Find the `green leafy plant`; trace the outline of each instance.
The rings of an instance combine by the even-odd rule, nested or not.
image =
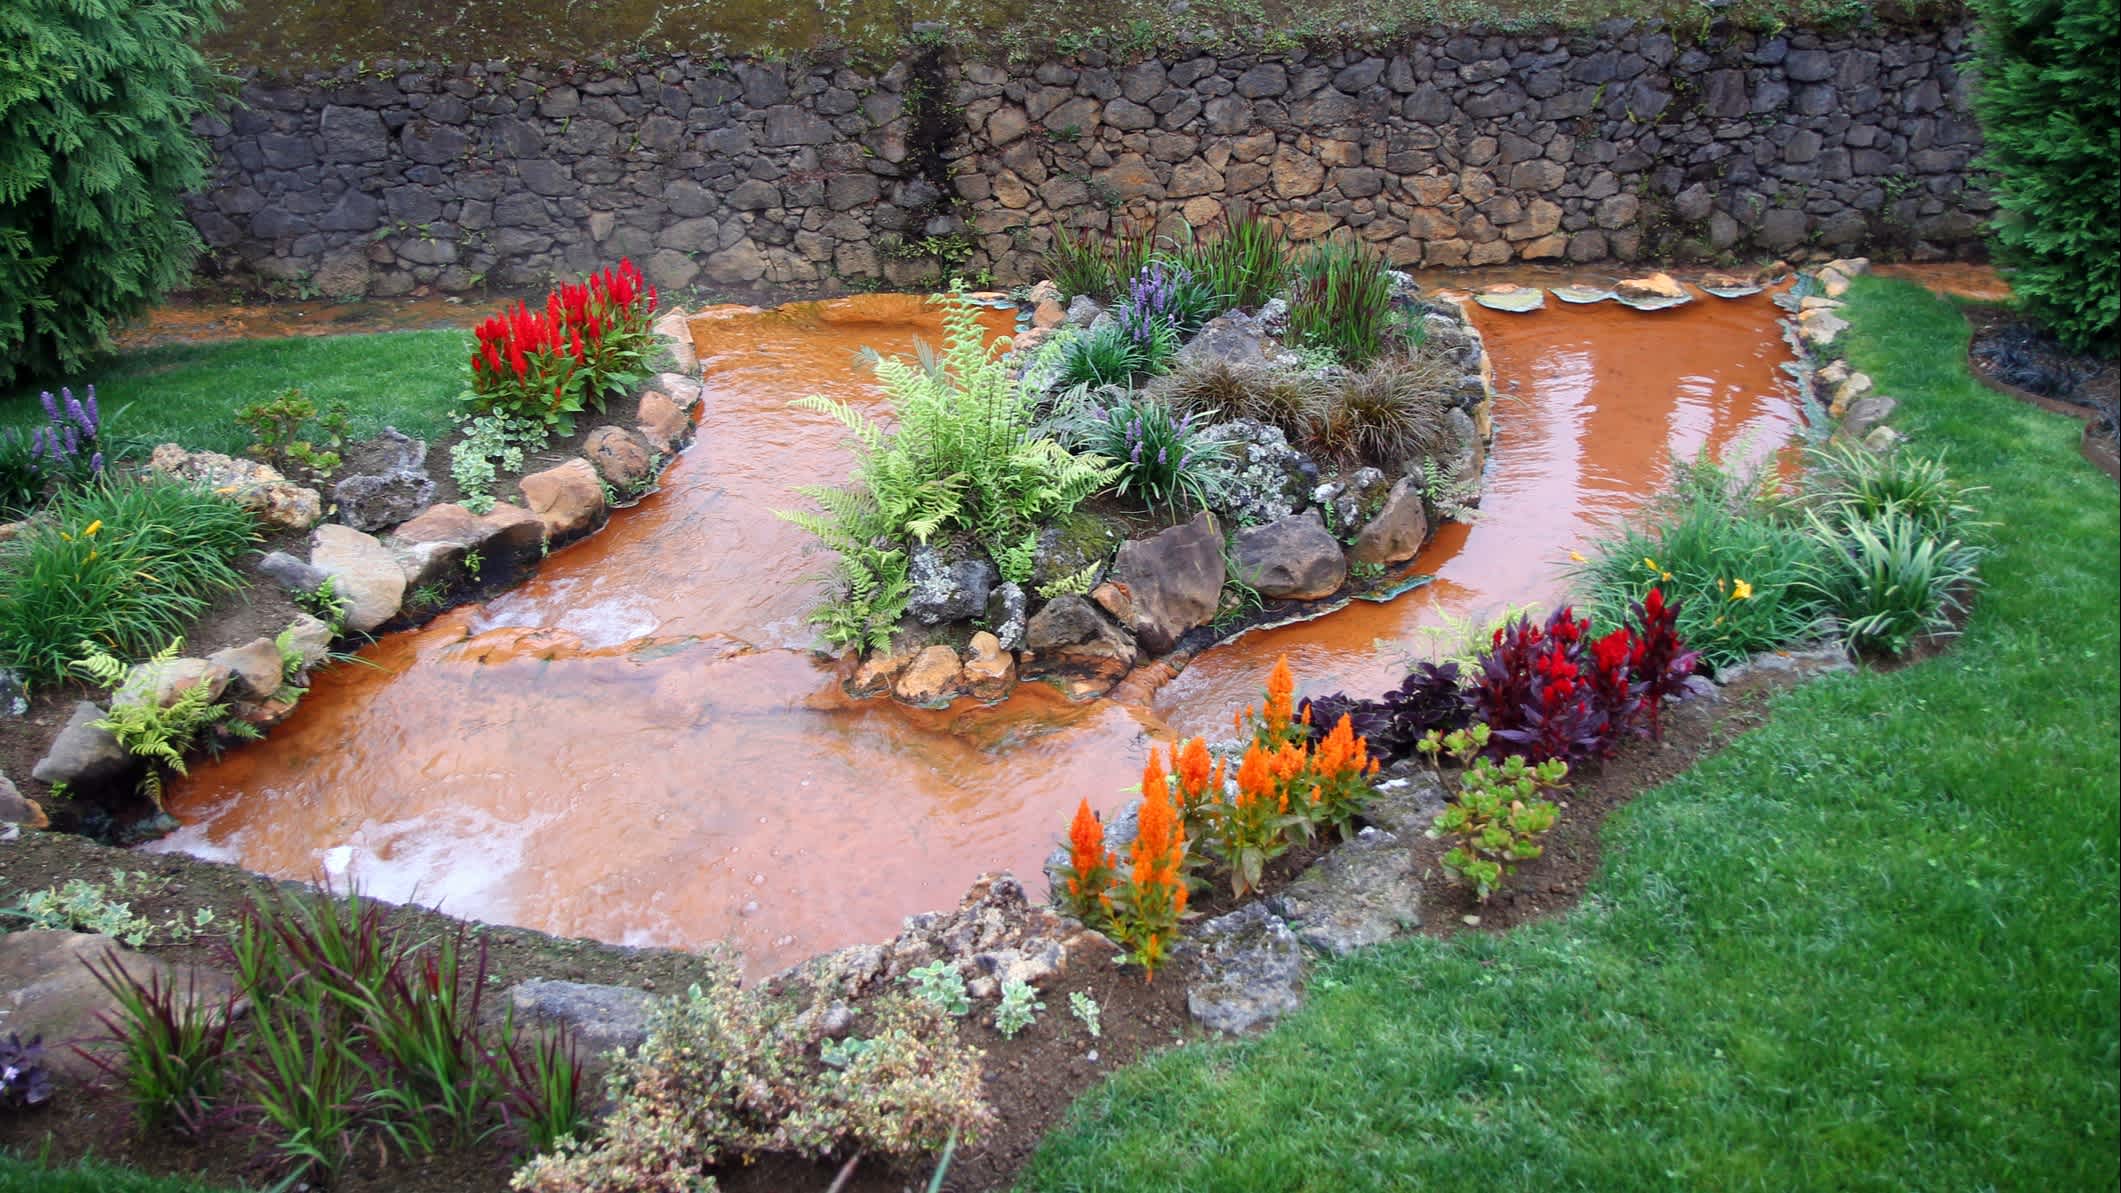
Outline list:
[[[147,763],[139,789],[160,811],[164,767],[180,775],[188,773],[184,756],[199,734],[227,718],[227,706],[214,701],[212,691],[203,680],[191,683],[165,704],[156,690],[155,674],[175,661],[183,641],[175,638],[138,670],[132,671],[120,660],[87,641],[81,643],[83,654],[73,665],[81,675],[112,692],[107,714],[92,724],[110,733],[124,750]]]
[[[1146,229],[1109,237],[1093,231],[1058,230],[1044,258],[1045,271],[1065,296],[1086,296],[1105,303],[1124,296],[1131,281],[1153,255],[1155,243],[1153,232]]]
[[[176,636],[220,594],[240,589],[245,582],[233,561],[255,538],[252,516],[228,499],[179,482],[114,480],[60,493],[20,535],[0,546],[0,664],[17,668],[32,681],[64,678],[84,639],[120,656],[142,656]]]
[[[1161,365],[1175,353],[1179,345],[1176,330],[1163,322],[1147,326],[1145,337],[1138,337],[1116,319],[1067,341],[1059,364],[1058,381],[1067,387],[1129,386],[1135,378],[1161,372]]]
[[[1016,979],[1002,983],[993,1021],[996,1029],[1004,1038],[1011,1038],[1034,1023],[1037,1014],[1045,1009],[1044,1004],[1036,999],[1036,993],[1029,984]]]
[[[206,185],[209,154],[190,124],[206,107],[209,68],[195,43],[217,25],[221,0],[174,0],[148,5],[95,0],[11,0],[0,17],[0,37],[10,49],[0,57],[0,328],[0,388],[30,376],[75,372],[108,345],[110,325],[143,311],[188,275],[200,243],[181,200]]]
[[[1154,399],[1129,394],[1090,412],[1090,431],[1080,446],[1117,463],[1119,474],[1116,492],[1170,512],[1205,508],[1214,497],[1214,478],[1208,467],[1222,456],[1223,445],[1202,435],[1209,418],[1193,413],[1180,415]]]
[[[1205,234],[1194,234],[1190,228],[1171,256],[1212,292],[1222,297],[1227,306],[1254,310],[1279,294],[1289,278],[1293,252],[1284,230],[1241,207]]]
[[[1101,1008],[1095,998],[1087,992],[1078,990],[1070,993],[1069,998],[1070,1013],[1083,1024],[1085,1030],[1093,1039],[1101,1037]]]
[[[1902,449],[1878,453],[1855,444],[1831,441],[1807,448],[1806,471],[1800,488],[1786,500],[1793,510],[1815,512],[1828,523],[1869,520],[1894,514],[1906,517],[1925,535],[1957,537],[1980,527],[1977,510],[1967,499],[1982,490],[1955,483],[1943,462]]]
[[[75,878],[59,886],[30,892],[17,904],[3,912],[24,922],[24,927],[34,930],[84,932],[111,936],[132,948],[142,947],[155,931],[155,924],[132,910],[130,903],[113,896],[123,893],[126,876],[121,870],[109,886]]]
[[[215,1001],[200,990],[197,970],[191,970],[181,988],[175,977],[150,967],[144,979],[132,972],[114,952],[87,964],[97,981],[111,996],[115,1011],[99,1015],[107,1034],[101,1051],[88,1054],[91,1060],[120,1082],[140,1126],[150,1128],[173,1126],[188,1135],[199,1135],[221,1099],[228,1069],[230,1033],[236,1014],[237,995],[232,989]]]
[[[799,490],[823,511],[780,513],[840,554],[839,594],[814,617],[832,644],[877,647],[886,643],[907,601],[906,553],[911,544],[955,531],[967,532],[992,553],[1021,542],[1027,530],[1068,512],[1116,477],[1116,469],[1099,458],[1072,455],[1057,442],[1032,434],[1034,411],[1022,388],[988,345],[976,308],[958,287],[945,299],[946,346],[941,357],[914,364],[895,359],[877,361],[874,371],[891,399],[896,426],[888,429],[847,404],[817,396],[795,405],[836,419],[853,435],[858,456],[852,485],[842,488],[811,486]]]
[[[542,449],[550,440],[550,432],[538,422],[501,413],[488,413],[467,418],[462,424],[463,438],[450,448],[451,474],[460,491],[462,504],[471,512],[482,515],[491,511],[495,503],[492,490],[500,473],[521,473],[528,453]]]
[[[971,1007],[964,978],[954,965],[946,961],[939,960],[909,971],[906,979],[915,997],[934,1006],[955,1017],[962,1017],[969,1014]]]
[[[1558,822],[1558,807],[1541,795],[1562,786],[1569,766],[1558,758],[1530,766],[1522,755],[1509,755],[1500,765],[1482,755],[1487,734],[1459,729],[1448,734],[1432,731],[1418,748],[1432,756],[1445,753],[1464,765],[1457,797],[1437,817],[1427,835],[1433,839],[1449,838],[1453,843],[1440,862],[1451,875],[1475,888],[1477,900],[1484,903],[1515,870],[1517,863],[1539,857],[1544,852],[1540,839]]]
[[[1293,345],[1330,350],[1341,364],[1359,369],[1377,357],[1382,349],[1391,303],[1391,286],[1384,259],[1369,245],[1344,238],[1318,242],[1297,261],[1292,282],[1287,337]]]
[[[1103,560],[1090,562],[1077,571],[1059,576],[1037,588],[1037,594],[1041,600],[1051,600],[1063,596],[1083,596],[1091,591],[1103,566]]]
[[[0,427],[0,520],[12,521],[27,515],[40,501],[44,488],[44,478],[37,464],[37,447],[22,429],[14,427]]]
[[[349,603],[337,592],[337,576],[327,576],[315,589],[290,592],[290,599],[305,611],[325,623],[334,638],[343,631]]]
[[[2023,305],[2073,347],[2113,356],[2121,312],[2121,237],[2111,216],[2115,162],[2121,159],[2121,101],[2113,83],[2121,74],[2121,12],[2104,0],[1977,0],[1979,18],[1977,107],[1983,135],[1983,163],[1995,176],[1994,196],[2001,210],[1993,229],[2014,293]]]
[[[1942,539],[1905,513],[1889,512],[1869,518],[1846,517],[1831,524],[1813,513],[1807,515],[1812,533],[1829,547],[1810,567],[1804,584],[1818,595],[1841,624],[1844,635],[1853,649],[1902,655],[1920,636],[1950,634],[1954,629],[1953,616],[1964,608],[1960,597],[1976,584],[1981,551],[1956,539]]]
[[[509,1035],[499,1051],[506,1068],[502,1078],[504,1116],[522,1134],[534,1152],[550,1151],[564,1140],[580,1137],[589,1120],[583,1092],[583,1065],[572,1033],[563,1025],[541,1034],[534,1042],[526,1043]]]
[[[288,388],[271,397],[239,407],[232,418],[251,435],[250,453],[288,473],[322,479],[337,470],[341,462],[340,450],[350,432],[350,412],[345,402],[329,402],[321,407],[297,388]]]

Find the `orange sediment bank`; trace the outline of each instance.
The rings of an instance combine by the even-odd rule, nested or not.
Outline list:
[[[525,586],[369,648],[366,666],[333,667],[273,737],[197,767],[168,800],[183,829],[153,847],[217,857],[277,876],[350,878],[380,897],[418,900],[458,915],[623,943],[685,946],[730,939],[760,974],[829,948],[890,936],[906,914],[951,905],[978,872],[1003,867],[1034,877],[1080,797],[1109,813],[1138,781],[1144,741],[1177,731],[1216,733],[1286,651],[1306,691],[1388,686],[1424,626],[1558,595],[1569,551],[1658,488],[1672,455],[1734,448],[1763,456],[1785,443],[1798,417],[1776,371],[1786,355],[1766,296],[1643,315],[1608,303],[1518,316],[1477,312],[1498,377],[1497,431],[1480,518],[1442,529],[1416,566],[1438,580],[1390,605],[1359,603],[1318,622],[1260,633],[1206,652],[1174,677],[1140,673],[1110,699],[1077,706],[1034,684],[992,709],[965,703],[937,713],[844,697],[834,662],[813,655],[807,617],[830,559],[771,511],[800,504],[794,485],[843,481],[850,460],[835,423],[786,404],[810,392],[881,408],[858,351],[904,352],[941,334],[935,311],[916,298],[876,295],[755,313],[718,309],[694,323],[708,388],[699,438],[650,497],[595,536],[555,554]]]

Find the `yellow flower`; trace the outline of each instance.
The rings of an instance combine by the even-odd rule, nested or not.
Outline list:
[[[84,538],[92,538],[99,532],[103,525],[102,520],[98,519],[90,524],[82,533]]]
[[[1735,581],[1731,596],[1731,600],[1742,600],[1749,599],[1753,591],[1752,586],[1746,581],[1742,579]]]
[[[1665,571],[1660,573],[1662,582],[1670,582],[1674,579],[1673,574],[1668,571]]]
[[[1575,550],[1569,551],[1569,558],[1574,562],[1580,564],[1588,562],[1585,556]]]
[[[1658,565],[1652,558],[1645,556],[1642,561],[1645,566],[1650,572],[1655,573],[1661,571]]]

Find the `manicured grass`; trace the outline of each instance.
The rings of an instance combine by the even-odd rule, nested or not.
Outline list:
[[[353,434],[363,437],[391,424],[408,434],[432,440],[449,431],[454,399],[468,384],[469,331],[435,330],[320,337],[301,337],[157,348],[116,354],[79,378],[67,379],[78,393],[85,384],[95,384],[110,434],[144,449],[168,440],[192,448],[237,453],[249,444],[249,434],[231,420],[236,409],[295,387],[317,402],[345,401],[353,412]],[[36,396],[47,384],[0,396],[0,425],[42,425],[44,416]]]
[[[1986,514],[2002,524],[1964,637],[1952,653],[1899,671],[1829,678],[1779,698],[1770,724],[1620,813],[1607,828],[1606,871],[1580,910],[1507,936],[1414,941],[1323,967],[1303,1013],[1258,1041],[1179,1049],[1120,1074],[1081,1100],[1025,1173],[1024,1187],[1043,1190],[1679,1189],[1696,1190],[2115,1189],[2117,1181],[2121,897],[2116,574],[2121,568],[2115,487],[2076,454],[2077,425],[1981,389],[1963,371],[1966,324],[1949,304],[1905,283],[1863,279],[1851,293],[1851,359],[1904,404],[1898,425],[1966,482],[1991,485]]]
[[[55,1169],[0,1153],[0,1193],[219,1193],[215,1188],[186,1179],[152,1177],[127,1169],[92,1160],[85,1160],[71,1166]]]

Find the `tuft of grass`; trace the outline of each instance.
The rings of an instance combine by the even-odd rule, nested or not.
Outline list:
[[[1384,259],[1372,246],[1348,239],[1318,241],[1295,263],[1288,316],[1288,340],[1292,345],[1328,350],[1347,367],[1360,369],[1376,359],[1383,349],[1391,312],[1391,285]]]
[[[1126,298],[1134,281],[1154,255],[1155,238],[1153,230],[1145,228],[1109,236],[1093,231],[1079,231],[1063,228],[1056,231],[1055,239],[1043,258],[1046,272],[1066,297],[1087,296],[1103,304]]]
[[[0,1193],[222,1193],[222,1189],[183,1177],[157,1177],[92,1158],[85,1158],[63,1166],[53,1167],[37,1160],[0,1151]]]
[[[73,386],[96,384],[109,433],[137,452],[169,440],[193,449],[240,454],[250,443],[249,433],[235,421],[236,411],[297,387],[321,408],[339,401],[348,407],[351,438],[367,438],[390,424],[406,434],[433,440],[449,433],[456,398],[468,387],[469,331],[431,330],[336,336],[302,337],[156,348],[115,354],[77,378],[63,379]],[[58,386],[49,382],[0,396],[0,427],[39,425],[44,417],[36,393]]]
[[[2114,943],[2121,930],[2121,615],[2121,520],[2112,483],[2077,456],[2078,424],[1985,391],[1964,372],[1965,323],[1949,304],[1905,283],[1860,278],[1849,296],[1851,362],[1904,402],[1898,423],[1921,453],[1948,453],[1956,476],[1994,489],[1986,512],[2004,527],[1956,649],[1912,667],[1826,678],[1776,698],[1769,723],[1617,813],[1605,827],[1604,869],[1579,909],[1508,934],[1413,940],[1331,963],[1313,978],[1308,1006],[1262,1039],[1180,1048],[1120,1072],[1082,1098],[1029,1164],[1020,1188],[1077,1191],[1401,1189],[1439,1172],[1468,1187],[1716,1190],[2113,1189],[2121,1138],[2121,974]]]
[[[0,664],[18,668],[33,681],[60,679],[87,641],[122,659],[145,658],[170,639],[179,637],[216,596],[243,586],[232,560],[256,539],[252,516],[227,499],[180,482],[164,480],[112,481],[62,493],[18,537],[0,546]]]
[[[1302,372],[1235,365],[1216,358],[1204,358],[1181,365],[1152,384],[1156,394],[1178,410],[1224,421],[1248,418],[1280,428],[1292,443],[1307,442],[1326,397],[1326,386],[1317,378]]]
[[[1456,379],[1454,371],[1441,360],[1416,354],[1379,357],[1367,366],[1329,383],[1326,398],[1318,407],[1310,438],[1323,453],[1347,461],[1373,464],[1396,474],[1423,460],[1441,457],[1449,440],[1449,394]]]
[[[1240,207],[1227,214],[1223,222],[1204,234],[1193,234],[1191,228],[1170,256],[1211,291],[1223,298],[1226,306],[1254,310],[1279,294],[1288,279],[1294,251],[1283,229]]]

